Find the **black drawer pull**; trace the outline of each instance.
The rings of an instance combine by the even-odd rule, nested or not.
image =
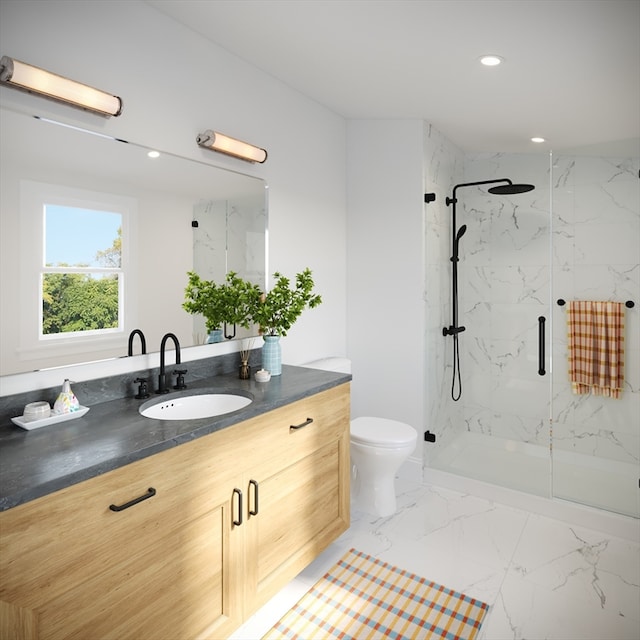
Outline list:
[[[236,520],[232,515],[232,522],[234,526],[238,526],[242,525],[243,521],[243,497],[242,492],[239,488],[234,488],[232,492],[238,496],[238,510],[239,518]]]
[[[250,480],[249,485],[254,487],[254,507],[252,510],[249,506],[249,512],[248,510],[249,515],[254,516],[258,515],[259,509],[259,495],[258,482],[254,480]]]
[[[156,495],[156,491],[153,487],[149,488],[147,493],[132,500],[124,504],[120,505],[111,504],[109,507],[110,510],[117,512],[122,511]]]
[[[303,428],[313,423],[313,419],[311,418],[307,418],[306,421],[298,425],[290,425],[290,430],[295,430]]]

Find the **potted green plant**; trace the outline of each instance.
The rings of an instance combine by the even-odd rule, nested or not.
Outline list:
[[[306,308],[316,308],[322,301],[321,296],[313,293],[314,283],[311,270],[307,268],[296,275],[295,287],[292,288],[290,280],[278,272],[274,272],[275,284],[267,293],[262,295],[252,314],[253,321],[259,325],[265,344],[262,351],[262,366],[273,375],[279,375],[281,371],[281,348],[279,342],[279,338],[287,335],[287,333]]]
[[[185,290],[185,301],[182,306],[188,312],[192,314],[200,314],[204,316],[207,331],[210,335],[209,342],[222,342],[222,328],[225,323],[241,326],[248,329],[252,321],[253,311],[259,303],[261,292],[259,287],[244,280],[232,271],[227,274],[224,283],[219,284],[212,280],[204,280],[196,273],[192,271],[186,273],[189,277],[188,284]]]

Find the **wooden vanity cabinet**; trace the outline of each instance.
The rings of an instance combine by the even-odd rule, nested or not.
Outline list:
[[[148,640],[226,637],[349,526],[349,384],[329,390],[0,513],[0,639],[102,638]]]

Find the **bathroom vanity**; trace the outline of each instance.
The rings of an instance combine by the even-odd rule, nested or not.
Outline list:
[[[93,406],[87,415],[46,432],[21,432],[3,424],[0,439],[3,455],[20,457],[11,470],[2,469],[3,489],[0,518],[0,638],[100,638],[170,640],[226,637],[349,527],[349,376],[285,366],[282,375],[265,384],[224,376],[200,382],[200,387],[239,388],[254,399],[248,408],[217,418],[173,422],[140,417],[138,401],[128,398]]]

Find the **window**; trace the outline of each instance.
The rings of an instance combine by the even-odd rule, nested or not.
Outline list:
[[[134,198],[24,180],[20,184],[20,279],[21,301],[20,344],[21,358],[25,360],[37,357],[89,353],[94,354],[109,350],[121,343],[135,321],[134,287],[135,276],[130,247],[133,243],[136,202]]]
[[[48,338],[117,330],[122,331],[122,291],[124,284],[122,265],[122,213],[51,204],[44,204],[44,247],[41,277],[41,311],[39,332],[41,337]]]

